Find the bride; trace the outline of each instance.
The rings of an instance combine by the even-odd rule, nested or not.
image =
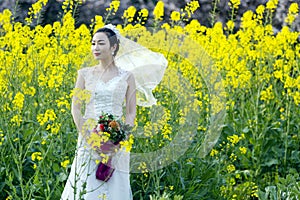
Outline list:
[[[112,156],[111,166],[115,169],[110,179],[106,182],[96,179],[95,173],[98,165],[97,163],[102,159],[99,152],[92,149],[88,143],[86,137],[95,124],[88,126],[86,125],[91,121],[95,123],[98,117],[103,113],[110,113],[120,119],[125,111],[125,123],[133,127],[136,114],[136,90],[140,90],[144,92],[148,100],[148,104],[142,103],[138,105],[146,106],[154,104],[151,92],[161,79],[167,64],[167,62],[161,54],[155,53],[145,48],[141,47],[136,43],[121,36],[116,28],[112,25],[107,25],[102,28],[97,30],[93,36],[91,48],[94,58],[100,62],[97,66],[82,68],[78,72],[75,89],[88,91],[90,95],[89,101],[84,106],[78,99],[75,94],[72,101],[72,115],[76,126],[79,132],[76,154],[72,164],[71,170],[60,200],[77,200],[81,199],[88,200],[104,199],[111,200],[130,200],[133,198],[130,186],[129,167],[130,154],[121,148]],[[155,63],[147,73],[156,78],[151,83],[151,87],[147,87],[147,84],[139,82],[136,78],[140,80],[148,80],[144,77],[139,79],[141,69],[134,71],[133,65],[139,66],[144,65],[146,66],[145,61],[138,61],[144,56],[156,62],[160,60],[160,64]],[[133,50],[133,48],[128,48],[128,42],[136,47],[135,56],[138,52],[143,55],[132,59],[133,63],[127,61],[130,55],[127,49]],[[116,64],[116,55],[121,48],[121,55]],[[80,114],[83,106],[85,109],[84,115]],[[120,41],[124,43],[124,47],[120,47]],[[140,64],[136,65],[135,60]],[[154,71],[157,75],[153,76]],[[122,48],[125,49],[122,53]]]
[[[115,31],[105,27],[96,31],[92,40],[92,52],[95,59],[99,60],[99,65],[85,68],[79,70],[75,88],[79,88],[83,90],[87,90],[91,92],[91,98],[86,107],[84,116],[81,116],[81,106],[75,96],[72,103],[72,114],[78,130],[82,130],[84,122],[90,119],[96,119],[103,111],[114,115],[120,117],[122,116],[122,105],[125,98],[126,104],[126,123],[133,126],[136,112],[135,82],[133,74],[127,71],[122,70],[117,67],[114,61],[114,57],[117,53],[119,48],[119,43]],[[96,179],[95,174],[97,165],[96,161],[102,158],[87,145],[83,133],[80,133],[78,141],[77,153],[73,162],[70,174],[63,192],[61,199],[92,199],[90,200],[100,199],[125,200],[132,199],[131,194],[129,178],[129,156],[127,152],[123,151],[119,151],[117,156],[118,160],[113,160],[113,165],[121,165],[119,166],[112,166],[116,169],[108,182],[104,182]]]

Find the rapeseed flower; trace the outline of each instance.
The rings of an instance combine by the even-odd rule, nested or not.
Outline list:
[[[215,157],[213,156],[218,155],[219,151],[215,149],[212,149],[210,153],[210,156]]]
[[[10,123],[11,121],[12,123],[18,125],[16,126],[20,126],[20,124],[23,120],[22,121],[22,116],[20,115],[15,115],[10,119]]]
[[[235,135],[229,136],[227,137],[227,141],[228,139],[231,143],[233,147],[236,143],[237,144],[240,140],[240,139],[238,135],[234,134]]]
[[[273,88],[273,86],[271,85],[265,90],[261,91],[260,98],[260,100],[264,101],[268,101],[274,99]]]
[[[299,106],[300,104],[300,92],[299,91],[295,91],[294,96],[293,94],[293,99],[296,106]]]
[[[234,172],[236,169],[234,165],[233,164],[229,164],[227,167],[227,172],[230,173]]]
[[[170,18],[171,16],[171,20],[175,21],[176,22],[180,20],[181,18],[181,16],[179,12],[177,11],[172,11]]]
[[[31,154],[31,157],[32,161],[41,161],[42,159],[42,153],[40,152],[35,152]]]
[[[275,9],[276,9],[278,4],[278,0],[269,0],[266,5],[266,8],[270,10],[271,10],[272,13]]]
[[[37,120],[42,127],[45,123],[46,123],[50,121],[53,121],[51,122],[55,121],[55,120],[57,117],[53,109],[47,109],[45,113],[43,114],[38,114],[37,116]]]
[[[290,25],[295,21],[296,17],[299,13],[297,12],[299,12],[298,5],[297,3],[292,3],[289,8],[287,16],[285,19],[285,22]]]
[[[193,0],[189,2],[188,2],[183,10],[184,11],[186,12],[182,14],[184,15],[182,16],[185,16],[185,13],[187,13],[187,17],[190,18],[191,18],[191,15],[194,14],[195,11],[200,7],[199,2],[198,0]]]
[[[148,17],[149,13],[149,11],[145,8],[144,8],[140,10],[139,13],[141,17],[146,18]]]
[[[19,111],[22,110],[24,103],[24,99],[25,99],[24,95],[20,92],[18,92],[15,96],[12,102],[13,104],[14,109],[18,109]]]
[[[162,20],[164,15],[164,2],[162,1],[158,1],[153,11],[154,19],[157,20]]]
[[[230,2],[228,3],[231,8],[237,9],[238,8],[240,4],[240,0],[230,0]]]
[[[128,6],[128,9],[124,11],[123,16],[123,18],[127,20],[128,22],[132,22],[135,16],[136,12],[136,8],[134,6],[130,6],[129,8]]]
[[[231,31],[233,30],[235,25],[234,22],[235,21],[229,20],[226,24],[228,30]]]
[[[109,8],[106,8],[106,11],[113,11],[111,12],[116,13],[119,8],[120,4],[120,1],[118,0],[113,0],[110,4]]]
[[[64,160],[64,161],[60,163],[63,168],[67,168],[67,167],[70,163],[70,161],[71,160],[68,159]]]
[[[247,148],[245,147],[239,147],[239,149],[242,154],[246,154],[247,150]]]
[[[0,132],[0,147],[2,145],[4,140],[5,140],[4,135],[1,130]]]
[[[124,141],[121,141],[120,143],[121,147],[125,147],[125,151],[128,152],[130,152],[133,146],[134,142],[134,137],[132,134],[128,137],[130,138]]]

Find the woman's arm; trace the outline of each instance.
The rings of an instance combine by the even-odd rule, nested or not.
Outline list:
[[[81,99],[79,99],[77,95],[85,88],[85,84],[84,79],[79,70],[75,86],[74,93],[72,98],[72,102],[71,111],[75,125],[80,132],[83,124],[83,117],[81,111]]]
[[[134,122],[136,115],[136,88],[135,81],[134,77],[132,73],[130,73],[127,80],[128,86],[126,94],[126,124],[129,124],[130,126],[134,126]]]

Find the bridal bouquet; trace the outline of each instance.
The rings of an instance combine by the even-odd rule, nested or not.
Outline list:
[[[127,149],[128,145],[132,146],[132,136],[128,137],[130,132],[131,128],[128,124],[123,124],[119,121],[115,119],[117,118],[111,114],[106,113],[102,113],[99,117],[96,125],[93,129],[87,141],[92,147],[96,151],[100,153],[100,155],[106,154],[107,159],[102,159],[98,166],[96,173],[96,178],[103,181],[108,181],[112,175],[114,169],[110,166],[112,158],[111,154],[118,149],[123,146]],[[126,142],[126,139],[130,140]]]
[[[102,113],[99,117],[96,125],[93,129],[88,139],[88,143],[96,150],[102,150],[104,153],[109,150],[109,147],[114,145],[117,146],[128,138],[131,128],[128,124],[123,124],[119,121],[118,121],[114,115],[106,113]]]

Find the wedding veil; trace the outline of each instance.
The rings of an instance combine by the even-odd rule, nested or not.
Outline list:
[[[136,84],[137,94],[137,104],[141,106],[150,106],[156,104],[156,100],[152,93],[152,91],[161,81],[168,63],[166,59],[163,54],[152,51],[145,47],[137,43],[132,40],[126,38],[120,34],[116,27],[111,24],[103,26],[112,30],[116,33],[117,37],[120,41],[119,50],[115,58],[115,62],[118,67],[127,71],[130,71],[134,76]]]

